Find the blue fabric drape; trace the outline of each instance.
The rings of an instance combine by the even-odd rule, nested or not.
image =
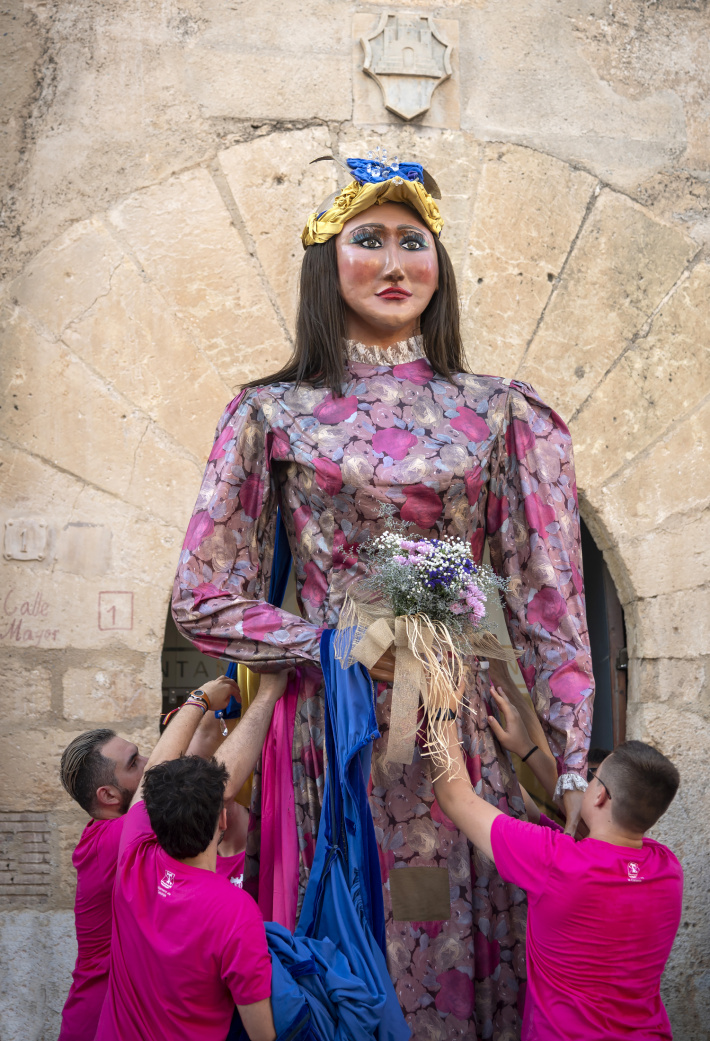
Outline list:
[[[367,792],[373,740],[379,736],[374,711],[374,692],[368,672],[359,664],[344,670],[334,655],[334,631],[326,630],[321,637],[320,654],[325,683],[324,735],[328,762],[322,813],[315,856],[295,936],[276,923],[264,923],[272,961],[272,1002],[277,1041],[407,1041],[411,1037],[386,967],[385,928],[380,866]],[[279,514],[268,601],[281,606],[291,564],[288,540]],[[237,1013],[227,1041],[247,1041]]]
[[[317,939],[294,936],[278,923],[264,923],[272,961],[272,1005],[277,1041],[371,1041],[375,1038],[389,1035],[377,1033],[377,1025],[381,1018],[381,994],[371,988],[371,980],[354,974],[347,954],[329,939]],[[249,1041],[237,1011],[227,1041]]]
[[[358,664],[344,670],[334,655],[334,630],[325,630],[321,638],[320,655],[325,684],[325,741],[328,764],[323,805],[315,854],[296,935],[335,942],[357,978],[365,982],[372,999],[367,1007],[359,1006],[358,1024],[350,1023],[348,1032],[337,1037],[391,1041],[406,1041],[410,1035],[387,970],[385,951],[385,930],[380,866],[367,792],[373,741],[379,735],[374,712],[374,692],[368,672]]]

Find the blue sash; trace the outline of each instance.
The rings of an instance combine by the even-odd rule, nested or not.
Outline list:
[[[345,956],[355,977],[363,983],[368,997],[366,1002],[359,1001],[351,1008],[339,1005],[339,1028],[334,1037],[359,1041],[406,1041],[410,1035],[388,972],[385,954],[385,928],[380,865],[367,793],[373,742],[379,735],[374,712],[374,689],[368,672],[358,663],[345,670],[334,656],[334,630],[325,630],[321,638],[320,654],[325,683],[324,733],[328,763],[322,811],[314,859],[295,936],[332,940]]]
[[[325,683],[324,735],[328,764],[316,851],[295,936],[276,923],[264,923],[272,961],[272,1002],[277,1041],[407,1041],[411,1037],[387,969],[381,871],[367,792],[373,740],[379,736],[375,717],[373,684],[368,673],[359,663],[345,670],[334,656],[334,630],[323,631],[319,652]],[[268,602],[278,606],[282,603],[291,564],[289,545],[279,510]],[[246,1041],[237,1012],[228,1040]],[[236,662],[227,669],[227,676],[236,676]]]

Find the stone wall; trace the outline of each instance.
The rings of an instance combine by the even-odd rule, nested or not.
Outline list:
[[[0,609],[1,729],[0,833],[7,848],[0,865],[1,1035],[6,1040],[55,1038],[71,960],[72,853],[84,819],[58,786],[60,749],[81,730],[110,721],[148,750],[156,738],[162,638],[175,563],[218,415],[242,380],[279,365],[290,353],[302,226],[309,209],[336,186],[331,164],[307,165],[331,149],[348,156],[385,142],[390,154],[421,158],[441,183],[448,246],[460,279],[466,340],[474,369],[530,380],[570,425],[575,440],[582,513],[609,565],[626,612],[630,644],[629,732],[671,754],[683,773],[682,791],[654,834],[673,846],[686,867],[686,910],[663,986],[678,1041],[700,1041],[710,1012],[706,851],[710,829],[707,770],[710,531],[710,364],[710,149],[707,128],[710,69],[710,10],[705,0],[471,0],[465,3],[275,2],[100,0],[7,0],[0,14],[3,79],[0,175],[4,178],[2,307],[4,390],[0,474],[4,552]],[[454,47],[452,77],[436,91],[430,112],[409,125],[385,110],[376,82],[364,76],[358,35],[398,9],[430,14]]]

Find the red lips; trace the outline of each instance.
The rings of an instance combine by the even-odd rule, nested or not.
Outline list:
[[[376,294],[379,298],[386,299],[401,300],[409,298],[413,294],[402,287],[392,287],[388,287]]]

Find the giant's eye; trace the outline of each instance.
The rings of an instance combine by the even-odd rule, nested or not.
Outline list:
[[[382,246],[382,240],[378,233],[369,228],[362,228],[355,231],[350,240],[352,244],[358,244],[368,249],[374,249]]]
[[[401,247],[410,251],[414,251],[428,248],[428,243],[424,235],[417,232],[407,232],[400,241]]]

